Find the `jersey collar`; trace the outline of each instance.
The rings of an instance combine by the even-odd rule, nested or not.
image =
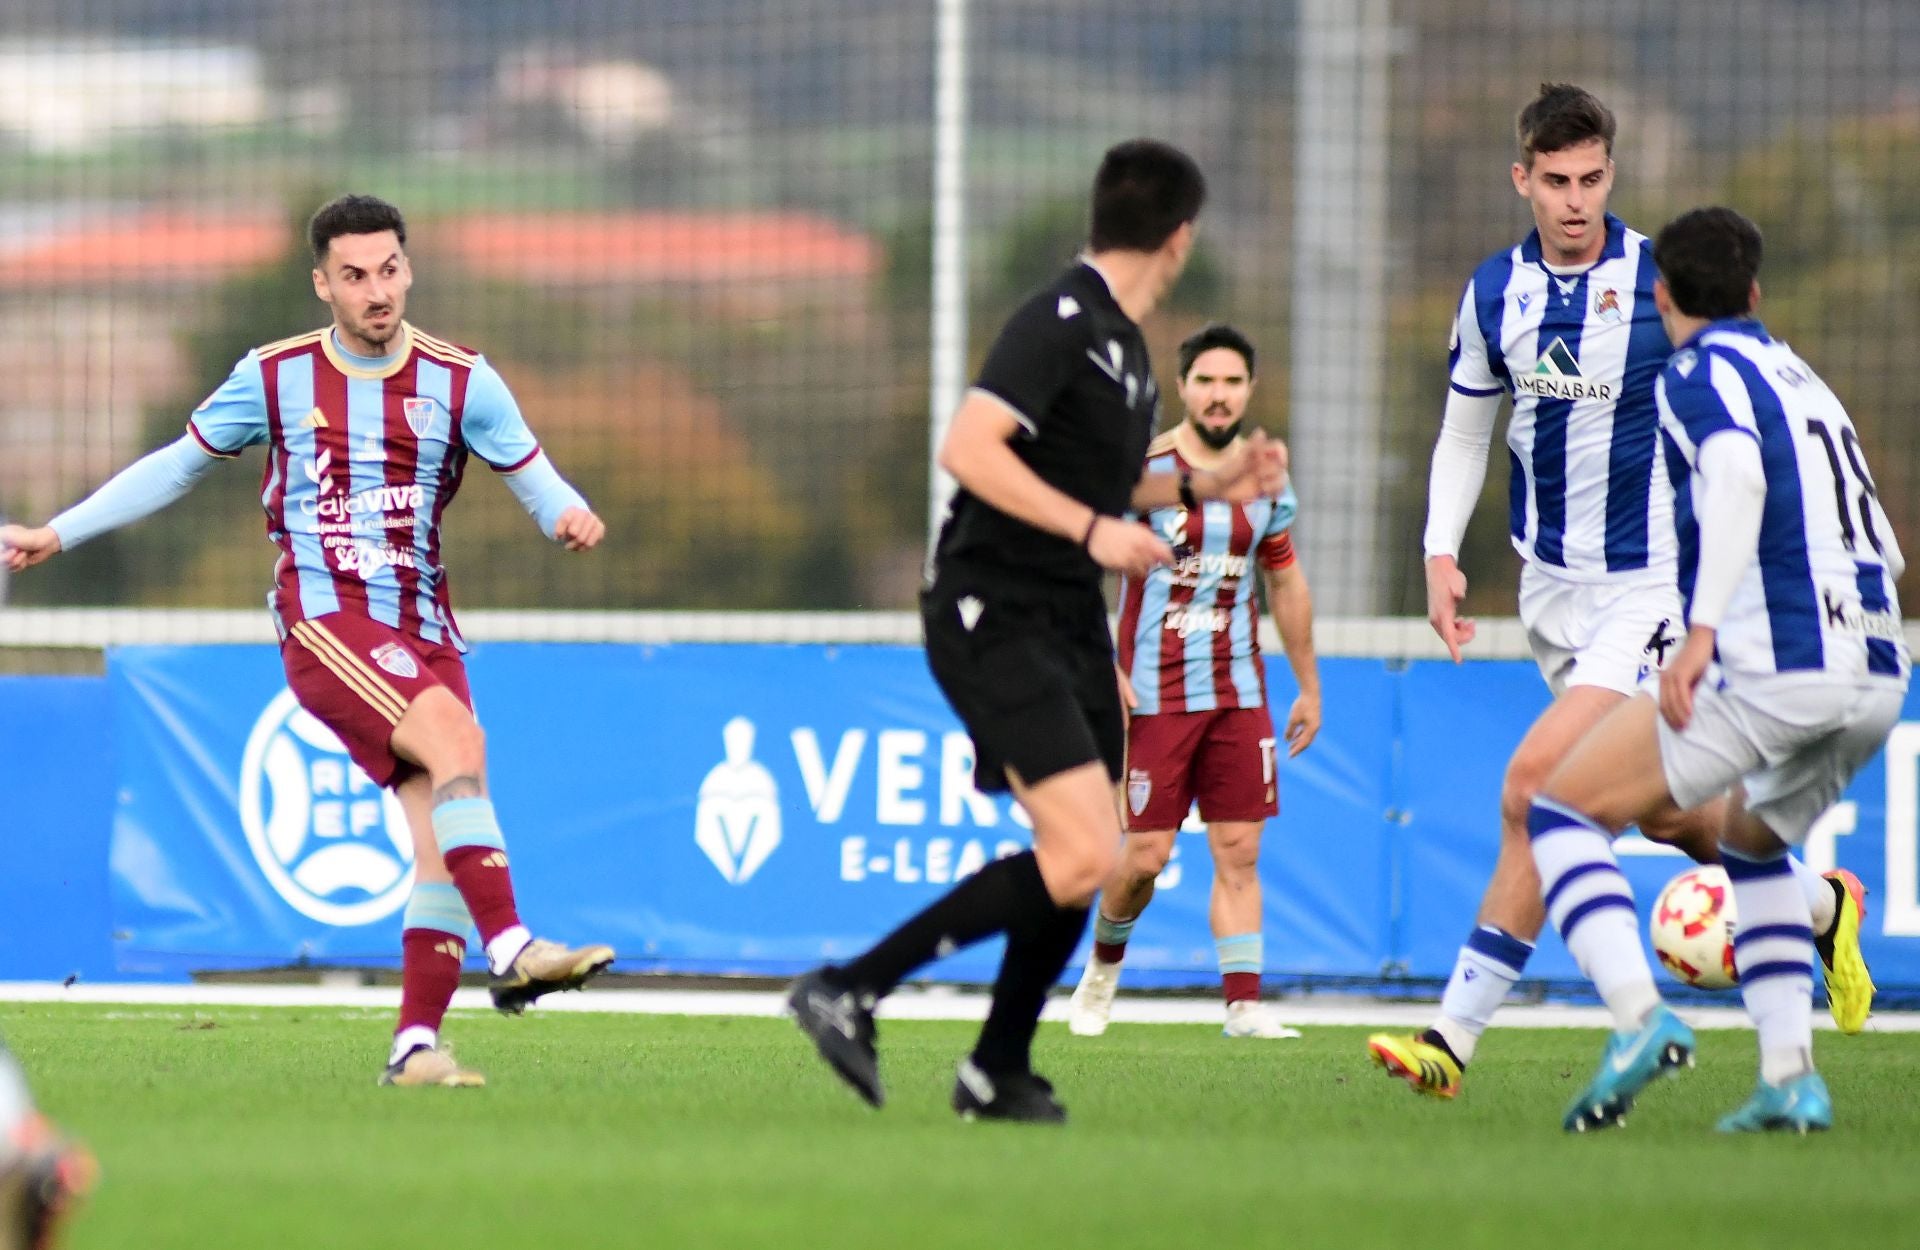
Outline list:
[[[1597,265],[1608,260],[1623,258],[1626,254],[1626,236],[1627,228],[1624,221],[1608,212],[1603,218],[1606,229],[1606,241],[1601,254],[1593,264]],[[1521,243],[1521,258],[1523,262],[1544,267],[1543,251],[1537,226]]]
[[[349,377],[370,380],[381,380],[393,376],[403,367],[411,352],[413,331],[409,323],[403,320],[397,337],[398,343],[390,355],[376,360],[362,357],[346,352],[337,342],[335,328],[331,326],[322,334],[321,344],[327,358],[339,371]]]
[[[1772,341],[1763,323],[1757,319],[1748,317],[1735,317],[1715,320],[1703,327],[1684,344],[1681,348],[1697,346],[1708,335],[1729,334],[1752,338],[1764,344]]]
[[[1109,300],[1117,305],[1117,299],[1114,294],[1112,280],[1109,274],[1097,263],[1093,259],[1090,253],[1083,252],[1077,258],[1079,263],[1096,275],[1105,289]]]

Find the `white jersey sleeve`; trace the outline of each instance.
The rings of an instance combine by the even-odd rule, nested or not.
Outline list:
[[[1441,430],[1435,445],[1430,468],[1427,519],[1423,542],[1424,556],[1456,556],[1485,480],[1489,452],[1500,404],[1499,395],[1471,395],[1455,387],[1448,394]]]
[[[1717,629],[1747,570],[1756,565],[1761,522],[1768,489],[1757,437],[1740,437],[1741,431],[1722,429],[1699,443],[1694,471],[1698,481],[1696,518],[1699,529],[1699,558],[1687,624]]]
[[[1505,392],[1505,388],[1493,370],[1489,347],[1481,329],[1477,313],[1476,279],[1470,279],[1463,293],[1454,322],[1449,344],[1449,382],[1452,390],[1470,396],[1496,396]]]

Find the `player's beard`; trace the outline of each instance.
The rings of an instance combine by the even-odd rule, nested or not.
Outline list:
[[[1244,417],[1219,430],[1214,430],[1198,420],[1190,420],[1189,425],[1204,444],[1214,451],[1223,450],[1237,438],[1244,424]]]
[[[389,318],[384,329],[376,326],[371,315],[364,316],[358,329],[359,336],[368,343],[384,351],[397,336],[401,323],[401,318],[397,309],[388,307]]]

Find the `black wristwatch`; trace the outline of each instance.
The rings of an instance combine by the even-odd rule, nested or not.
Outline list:
[[[1194,490],[1192,469],[1181,469],[1178,478],[1178,496],[1183,507],[1190,511],[1200,511],[1200,502]]]

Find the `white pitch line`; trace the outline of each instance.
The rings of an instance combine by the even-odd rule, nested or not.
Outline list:
[[[0,1002],[105,1004],[143,1007],[395,1009],[399,988],[347,985],[219,984],[77,984],[69,988],[53,982],[0,982]],[[534,1010],[618,1014],[771,1017],[780,1014],[784,996],[775,990],[595,989],[577,994],[559,994],[543,999]],[[1325,996],[1275,999],[1275,1008],[1288,1023],[1304,1026],[1374,1026],[1420,1028],[1432,1022],[1434,1004]],[[888,1019],[977,1021],[985,1016],[987,997],[978,993],[937,987],[929,989],[906,988],[885,1000],[880,1014]],[[1216,1024],[1223,1016],[1218,998],[1123,997],[1115,1002],[1113,1020],[1123,1024]],[[1509,1005],[1501,1011],[1496,1026],[1524,1028],[1610,1028],[1609,1013],[1597,1006]],[[1739,1029],[1751,1027],[1741,1008],[1683,1005],[1676,1010],[1696,1029]],[[1920,1013],[1891,1012],[1872,1016],[1867,1032],[1920,1034]],[[484,989],[458,990],[452,1004],[455,1009],[487,1010],[491,1004]],[[1065,1020],[1067,999],[1056,995],[1047,1005],[1046,1020]],[[1822,1016],[1816,1026],[1831,1029],[1831,1021]]]

